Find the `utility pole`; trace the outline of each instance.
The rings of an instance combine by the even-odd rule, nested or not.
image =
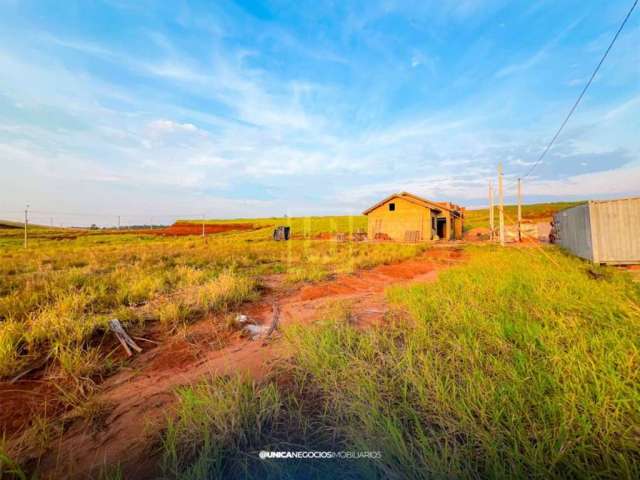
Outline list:
[[[499,226],[500,231],[499,233],[500,243],[501,247],[505,245],[505,239],[504,216],[504,206],[503,183],[503,174],[502,165],[501,161],[498,167],[499,195],[499,208],[498,206],[499,214]]]
[[[518,178],[517,185],[517,202],[518,200],[517,209],[518,234],[518,241],[522,243],[522,232],[521,225],[522,221],[521,204],[521,178]]]
[[[118,216],[118,227],[117,227],[119,231],[121,228],[121,218],[119,214]]]
[[[28,214],[29,204],[27,204],[24,213],[24,248],[26,249],[28,245]]]
[[[205,214],[202,214],[202,236],[204,239],[205,235]]]
[[[495,238],[494,212],[494,204],[493,191],[492,182],[490,179],[489,184],[489,213],[490,235],[490,239],[492,242]]]

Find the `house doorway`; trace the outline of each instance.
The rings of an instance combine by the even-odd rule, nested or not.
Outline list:
[[[446,239],[446,218],[437,218],[436,228],[436,232],[439,239]]]

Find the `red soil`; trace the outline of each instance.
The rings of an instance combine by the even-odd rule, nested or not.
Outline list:
[[[29,426],[30,422],[36,417],[45,418],[56,416],[64,410],[59,399],[59,392],[51,383],[39,380],[21,380],[14,383],[0,383],[0,431],[9,437],[22,431]]]
[[[266,341],[250,341],[236,333],[222,339],[226,345],[221,348],[221,318],[205,318],[189,328],[186,334],[173,337],[133,358],[128,368],[121,370],[103,383],[96,400],[113,406],[99,431],[93,430],[81,421],[76,421],[68,430],[39,461],[39,470],[45,478],[85,478],[93,476],[104,465],[121,464],[125,478],[157,478],[157,440],[176,403],[175,389],[214,375],[244,374],[256,379],[264,379],[274,361],[287,355],[277,338]],[[260,302],[243,306],[241,311],[258,323],[271,322],[273,304],[277,302],[281,310],[280,324],[314,322],[328,304],[337,300],[349,301],[357,325],[362,326],[383,322],[388,309],[384,291],[390,285],[411,282],[428,282],[436,280],[438,271],[463,260],[461,251],[449,248],[427,250],[422,256],[400,263],[380,266],[351,275],[340,275],[333,280],[296,288],[288,287],[281,275],[265,278],[266,291]]]
[[[160,229],[151,229],[145,230],[145,233],[150,233],[155,235],[174,236],[202,235],[202,224],[190,223],[180,223],[176,223],[168,227]],[[254,225],[249,223],[223,223],[219,224],[205,224],[205,235],[234,231],[250,230],[255,229]]]

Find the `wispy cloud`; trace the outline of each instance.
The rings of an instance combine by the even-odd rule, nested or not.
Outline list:
[[[570,34],[580,23],[584,19],[580,18],[575,20],[565,27],[541,48],[524,60],[510,64],[498,70],[494,76],[498,79],[516,74],[522,73],[528,71],[548,58],[552,50],[556,48],[563,38]]]
[[[214,215],[237,215],[245,208],[256,208],[245,215],[282,213],[292,205],[309,212],[356,212],[381,195],[406,189],[427,196],[473,203],[485,195],[487,181],[502,160],[511,178],[528,169],[539,155],[558,117],[557,109],[570,101],[524,83],[521,74],[558,61],[558,48],[565,56],[573,47],[564,42],[577,23],[556,22],[551,30],[561,32],[539,48],[514,48],[499,70],[481,55],[494,49],[495,11],[510,8],[506,2],[482,2],[435,2],[416,10],[406,2],[385,2],[369,7],[361,18],[350,5],[336,13],[322,5],[314,6],[330,17],[322,24],[303,16],[307,30],[242,15],[232,6],[217,6],[202,16],[192,4],[180,12],[173,30],[154,20],[156,12],[126,11],[134,25],[125,30],[137,40],[128,42],[63,28],[42,29],[0,50],[0,153],[9,163],[0,182],[3,202],[20,204],[26,195],[37,203],[59,203],[98,211],[103,199],[125,205],[125,197],[147,209],[189,210],[190,201]],[[585,104],[530,182],[532,195],[599,194],[630,189],[632,182],[619,176],[636,176],[640,141],[634,133],[640,106],[637,83],[617,92],[615,100],[602,95]],[[12,186],[20,177],[38,178],[24,194]],[[470,45],[457,39],[461,33],[477,36]],[[101,193],[84,198],[88,190]],[[0,41],[9,34],[0,30]],[[535,17],[545,14],[541,6]]]

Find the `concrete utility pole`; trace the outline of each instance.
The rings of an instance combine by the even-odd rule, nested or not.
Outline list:
[[[500,163],[498,168],[499,192],[499,225],[500,233],[499,231],[500,239],[500,245],[503,246],[505,245],[505,238],[504,217],[503,178],[502,163]]]
[[[205,214],[202,214],[202,236],[204,239],[205,235]]]
[[[24,248],[27,248],[28,244],[28,214],[29,204],[27,204],[24,213]]]
[[[518,241],[522,243],[522,232],[521,225],[522,221],[521,204],[521,180],[522,179],[518,178],[517,185],[517,199],[518,203],[517,208],[518,235]]]
[[[119,214],[118,219],[118,230],[120,230],[121,226],[121,218]]]
[[[493,181],[489,181],[489,215],[490,235],[490,239],[492,242],[495,238],[494,212],[494,202],[492,182]]]

